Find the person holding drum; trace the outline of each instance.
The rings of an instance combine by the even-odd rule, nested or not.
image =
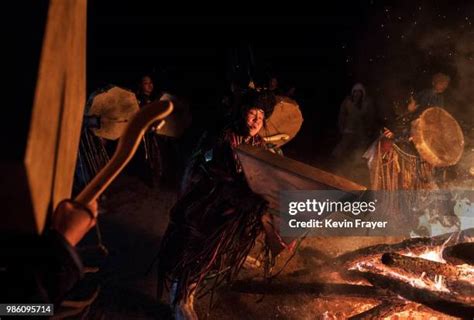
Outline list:
[[[165,175],[165,167],[170,167],[170,161],[171,153],[177,153],[172,147],[176,142],[165,136],[156,134],[155,129],[161,124],[157,123],[144,135],[143,142],[140,146],[132,163],[132,168],[146,185],[152,188],[158,183],[162,183]],[[136,92],[136,97],[139,104],[140,108],[156,100],[169,99],[170,95],[163,91],[158,91],[151,76],[145,73],[141,78],[138,84],[138,88]],[[164,153],[168,155],[165,157]]]
[[[130,169],[139,176],[142,181],[149,187],[153,188],[155,184],[155,170],[159,177],[161,174],[161,166],[159,165],[161,161],[158,146],[153,133],[147,132],[144,136],[135,155],[130,164]],[[135,94],[140,108],[141,108],[159,98],[159,95],[156,93],[154,83],[152,77],[147,74],[143,74],[138,83],[137,89]],[[159,161],[153,161],[156,157]]]
[[[193,301],[196,291],[202,290],[206,281],[209,286],[205,291],[210,292],[223,281],[232,280],[243,266],[258,236],[266,230],[263,219],[267,206],[266,201],[249,188],[235,150],[241,143],[265,149],[265,141],[258,133],[273,111],[276,101],[272,93],[248,93],[244,98],[240,115],[232,125],[225,129],[215,138],[204,138],[200,143],[190,162],[184,180],[183,193],[171,211],[169,225],[161,243],[158,259],[159,298],[165,283],[170,285],[171,303],[175,310],[176,319],[198,319],[193,307]]]
[[[410,129],[410,124],[418,115],[419,106],[412,95],[410,95],[403,113],[396,117],[395,121],[389,125],[390,128],[384,127],[381,135],[370,147],[363,156],[368,162],[370,173],[371,186],[373,190],[390,190],[388,191],[415,189],[433,188],[432,167],[420,158],[418,152],[413,144]]]
[[[144,136],[144,142],[140,147],[138,155],[138,172],[143,181],[150,187],[157,185],[166,185],[171,187],[175,186],[184,166],[182,162],[183,156],[182,143],[182,139],[192,122],[192,118],[189,101],[181,97],[164,90],[157,91],[152,79],[149,75],[144,75],[140,80],[136,94],[140,107],[142,107],[156,100],[168,100],[173,102],[174,109],[171,115],[167,119],[153,124],[148,132]]]
[[[406,122],[405,123],[405,127],[407,119],[413,120],[429,107],[445,107],[444,93],[448,87],[450,82],[450,77],[443,73],[436,73],[432,78],[432,88],[426,89],[420,92],[415,95],[411,95],[407,105],[407,108],[403,114],[397,118],[399,124]],[[394,133],[384,127],[384,135],[388,138],[392,138]]]
[[[413,141],[413,135],[420,138],[420,134],[415,133],[422,131],[413,126],[414,121],[422,117],[428,109],[439,108],[439,114],[446,119],[447,123],[452,123],[452,129],[462,137],[462,133],[458,128],[459,126],[454,118],[448,113],[441,108],[445,107],[444,95],[443,94],[449,85],[450,79],[448,75],[441,73],[436,73],[432,79],[432,88],[424,90],[415,95],[410,95],[406,105],[406,110],[396,118],[390,129],[385,127],[383,131],[383,138],[379,142],[381,149],[373,154],[377,154],[382,153],[384,158],[392,160],[386,162],[385,166],[380,167],[371,177],[372,185],[379,187],[384,184],[383,189],[391,189],[396,187],[402,189],[437,188],[436,180],[440,180],[436,173],[441,172],[440,167],[446,167],[454,163],[444,164],[441,165],[439,159],[432,159],[432,150],[424,151],[427,147],[425,141]],[[394,172],[391,173],[392,178],[388,172],[384,172],[383,167],[394,165],[394,167],[388,171],[399,170],[399,179],[395,179]],[[437,139],[438,143],[442,143],[442,139]]]
[[[381,135],[364,154],[364,158],[368,159],[368,163],[371,174],[372,189],[397,190],[437,189],[440,179],[434,174],[441,169],[455,165],[459,160],[463,152],[464,144],[463,132],[456,120],[440,105],[432,105],[432,103],[444,104],[444,99],[442,95],[449,83],[449,77],[442,74],[436,74],[433,79],[433,89],[429,92],[425,91],[415,97],[411,96],[407,101],[405,112],[398,116],[389,128],[385,127]]]

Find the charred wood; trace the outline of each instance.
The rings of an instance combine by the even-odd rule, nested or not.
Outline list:
[[[434,310],[456,317],[473,319],[474,315],[474,305],[469,302],[470,298],[464,298],[448,293],[431,290],[427,288],[420,288],[412,286],[410,283],[372,272],[352,271],[351,272],[354,276],[356,275],[366,279],[375,286],[377,287],[386,289],[404,298],[424,305]]]
[[[393,301],[384,300],[378,305],[373,308],[356,315],[349,318],[349,320],[375,320],[384,318],[389,316],[395,313],[400,312],[406,309],[408,304],[405,300],[397,299]]]
[[[422,273],[426,273],[426,274],[430,279],[434,279],[435,275],[441,275],[447,278],[456,278],[459,274],[458,269],[454,266],[449,264],[432,261],[417,257],[412,257],[406,256],[396,253],[384,253],[381,258],[382,263],[393,268],[400,269],[408,273],[412,274],[416,276],[421,276]]]
[[[444,249],[442,254],[444,259],[450,263],[458,265],[461,264],[467,264],[474,265],[474,242],[467,243],[462,243],[451,246]]]

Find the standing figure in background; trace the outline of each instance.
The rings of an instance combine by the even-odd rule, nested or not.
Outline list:
[[[369,143],[371,132],[375,123],[375,113],[373,109],[372,99],[369,98],[363,85],[358,83],[353,86],[351,91],[351,95],[346,97],[342,103],[340,109],[338,121],[339,130],[341,137],[339,142],[333,150],[332,155],[335,159],[335,172],[360,183],[365,183],[366,177],[366,173],[364,161],[362,161],[362,156]]]
[[[341,140],[340,141],[333,151],[333,156],[339,159],[343,157],[347,158],[348,153],[353,152],[353,151],[362,147],[366,147],[370,135],[370,131],[373,130],[374,115],[372,101],[367,95],[364,86],[358,83],[353,86],[351,91],[351,95],[345,98],[341,105],[338,121],[338,125],[341,136]]]
[[[190,110],[189,102],[182,98],[162,90],[158,91],[151,77],[146,75],[141,78],[136,95],[140,108],[156,100],[168,100],[173,102],[174,108],[172,114],[165,120],[155,123],[148,132],[144,136],[139,156],[141,160],[139,173],[143,180],[152,188],[157,182],[161,185],[175,186],[181,174],[184,165],[182,164],[183,158],[181,146],[182,139],[192,122],[192,118]]]
[[[283,79],[278,77],[274,75],[271,75],[268,81],[268,90],[276,95],[280,96],[284,96],[292,98],[294,97],[296,89],[292,82],[288,81],[288,79]]]
[[[154,83],[150,75],[145,75],[141,78],[137,91],[136,95],[140,106],[141,107],[154,101],[155,100],[160,98],[161,94],[156,92],[154,87]]]
[[[138,175],[143,182],[150,187],[153,188],[157,182],[161,179],[163,172],[163,162],[161,148],[160,148],[156,134],[153,130],[148,130],[142,138],[142,141],[134,157],[131,162],[130,166],[133,172]],[[160,98],[162,94],[156,90],[153,80],[150,75],[145,75],[141,77],[136,93],[136,97],[140,107],[141,108],[155,100]]]
[[[279,95],[281,93],[280,90],[279,82],[277,77],[275,76],[271,76],[268,82],[268,90],[275,94],[275,95]]]

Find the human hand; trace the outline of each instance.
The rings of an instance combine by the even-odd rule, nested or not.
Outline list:
[[[416,101],[413,96],[411,96],[408,104],[407,107],[408,112],[412,113],[413,112],[417,110],[418,109],[418,105]]]
[[[383,134],[385,138],[392,139],[394,136],[393,132],[388,129],[389,128],[384,127],[384,129]]]
[[[52,217],[52,228],[59,232],[74,247],[96,223],[98,214],[98,205],[96,200],[85,206],[73,201],[62,201],[55,210]]]

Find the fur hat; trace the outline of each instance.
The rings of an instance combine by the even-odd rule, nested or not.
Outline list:
[[[241,109],[242,113],[242,116],[245,116],[249,110],[253,108],[257,108],[263,110],[264,112],[265,119],[268,119],[272,114],[274,110],[277,101],[275,95],[269,91],[264,91],[258,92],[251,90],[246,93],[245,97],[243,97]]]

